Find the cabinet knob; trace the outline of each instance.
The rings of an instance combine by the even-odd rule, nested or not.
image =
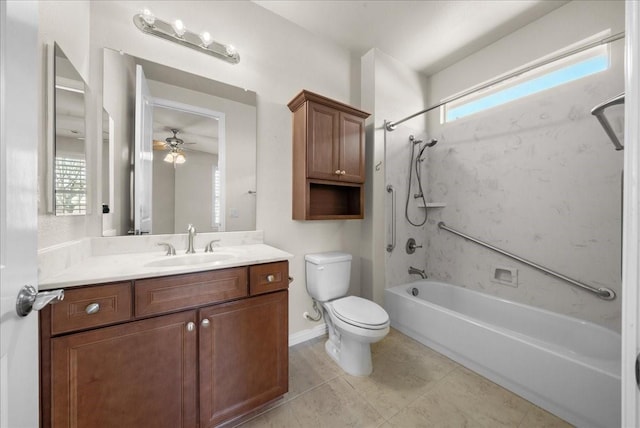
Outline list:
[[[339,169],[335,171],[336,176],[337,175],[340,175],[341,173],[341,169],[340,171]]]
[[[267,282],[269,282],[270,283],[275,281],[275,276],[272,274],[268,274],[266,278]]]
[[[340,171],[341,176],[342,175],[345,175],[347,173],[345,172],[347,171],[344,170]]]
[[[100,308],[100,304],[98,303],[92,303],[88,305],[87,305],[85,309],[85,312],[89,315],[95,314],[95,313],[99,312]]]
[[[195,329],[195,323],[193,322],[188,322],[186,328],[188,332],[193,332]]]
[[[210,325],[210,321],[206,318],[201,321],[201,326],[205,328],[208,328]]]

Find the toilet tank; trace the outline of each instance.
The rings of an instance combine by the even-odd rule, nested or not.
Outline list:
[[[306,264],[306,284],[308,293],[315,299],[321,302],[332,300],[346,295],[349,287],[350,275],[350,269],[352,257],[350,254],[339,252],[327,252],[323,253],[308,254],[305,256]]]

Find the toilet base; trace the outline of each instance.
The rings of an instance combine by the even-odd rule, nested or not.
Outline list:
[[[337,339],[337,344],[330,337],[325,344],[325,349],[328,355],[347,373],[354,376],[367,376],[371,374],[372,370],[372,362],[370,344],[369,342],[360,342],[352,340],[343,336],[341,339]]]

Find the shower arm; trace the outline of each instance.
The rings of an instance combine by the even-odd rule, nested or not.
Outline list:
[[[536,62],[530,65],[518,69],[512,72],[479,85],[471,88],[456,95],[446,98],[442,101],[423,110],[397,121],[385,121],[385,129],[388,131],[394,131],[397,125],[440,107],[446,104],[457,100],[474,93],[488,88],[502,82],[521,75],[525,73],[554,62],[568,57],[575,54],[598,46],[607,44],[616,41],[625,37],[625,33],[621,32],[602,39],[545,59]]]
[[[591,110],[591,114],[595,116],[598,120],[611,140],[616,150],[623,150],[624,148],[623,144],[619,140],[604,113],[606,109],[612,106],[620,104],[624,104],[625,98],[624,92],[598,105]]]

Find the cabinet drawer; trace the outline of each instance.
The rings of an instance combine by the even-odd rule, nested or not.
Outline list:
[[[221,302],[248,296],[247,277],[247,267],[242,267],[189,274],[139,280],[135,280],[135,316],[142,316],[162,313],[195,307],[201,305]]]
[[[112,284],[66,290],[63,301],[51,306],[51,331],[52,335],[110,324],[130,319],[132,314],[131,294],[130,281]]]
[[[284,261],[285,262],[280,262],[256,265],[250,266],[250,295],[256,295],[273,291],[287,289],[288,287],[288,262]]]

